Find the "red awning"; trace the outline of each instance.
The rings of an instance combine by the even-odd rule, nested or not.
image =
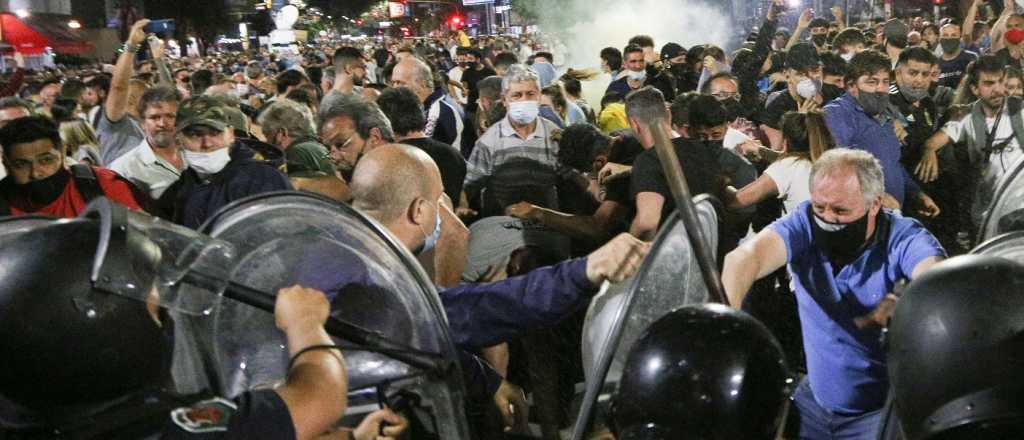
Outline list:
[[[57,53],[82,53],[90,50],[91,45],[67,29],[65,24],[56,17],[35,14],[24,19],[21,19],[11,13],[1,13],[0,22],[3,41],[13,46],[16,51],[29,55],[36,55],[42,53],[46,47],[52,47]]]

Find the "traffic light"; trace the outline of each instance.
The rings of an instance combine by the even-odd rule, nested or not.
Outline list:
[[[452,16],[449,20],[450,23],[453,28],[457,28],[461,27],[464,22],[463,18],[459,15],[457,14]]]
[[[932,0],[934,5],[941,5],[943,4],[943,0]]]

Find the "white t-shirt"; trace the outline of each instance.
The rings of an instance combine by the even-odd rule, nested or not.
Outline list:
[[[1009,115],[1005,113],[1001,114],[992,145],[997,146],[1009,141],[1001,151],[992,153],[989,157],[989,167],[985,173],[984,184],[986,188],[995,188],[995,183],[1007,172],[1011,171],[1014,165],[1024,154],[1015,137]],[[974,134],[973,117],[969,114],[958,121],[950,121],[941,129],[954,143],[959,141],[964,137],[968,138],[969,143],[973,142]],[[986,117],[986,133],[991,131],[996,119]]]
[[[764,173],[775,182],[779,192],[778,198],[783,201],[784,207],[787,213],[793,212],[799,204],[810,199],[809,178],[811,173],[812,163],[808,160],[796,157],[786,157],[774,162],[765,169]]]

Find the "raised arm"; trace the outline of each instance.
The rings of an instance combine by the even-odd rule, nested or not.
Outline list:
[[[973,0],[965,17],[962,29],[962,34],[961,38],[965,46],[973,45],[974,41],[973,30],[974,32],[974,24],[977,14],[978,9],[982,0]]]
[[[133,74],[136,54],[140,46],[145,40],[145,33],[143,29],[149,22],[148,18],[137,21],[132,27],[128,39],[125,44],[124,50],[119,57],[114,69],[109,93],[104,108],[106,116],[110,121],[117,122],[123,118],[127,109],[130,80]]]
[[[794,29],[793,34],[787,44],[785,49],[788,50],[793,46],[799,42],[802,34],[807,28],[813,17],[812,10],[810,9],[805,9],[801,14],[798,20],[797,27]]]
[[[279,290],[275,306],[275,320],[278,327],[285,333],[292,364],[285,384],[275,390],[286,404],[294,424],[297,440],[311,439],[328,430],[343,414],[347,406],[347,379],[345,362],[339,350],[326,348],[309,348],[319,346],[333,346],[334,342],[325,331],[324,326],[330,311],[328,300],[322,292],[297,286]]]

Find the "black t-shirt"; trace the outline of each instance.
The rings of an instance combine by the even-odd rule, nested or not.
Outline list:
[[[458,207],[467,168],[466,162],[459,151],[451,146],[432,139],[424,137],[415,139],[407,139],[401,142],[421,149],[429,155],[439,168],[445,193],[452,199],[454,206]]]
[[[945,86],[956,89],[964,75],[968,65],[978,57],[972,52],[962,50],[960,54],[955,58],[951,60],[947,60],[942,57],[939,58],[940,77],[939,81],[939,85]]]
[[[168,440],[185,439],[294,439],[296,435],[292,418],[283,399],[274,390],[261,390],[247,392],[233,400],[215,398],[198,402],[189,407],[184,407],[173,410],[160,439]]]
[[[721,168],[718,161],[717,152],[714,152],[704,144],[682,138],[677,138],[672,141],[682,168],[685,179],[692,196],[704,193],[712,194],[719,198]],[[660,161],[654,147],[643,152],[635,159],[632,170],[631,195],[634,202],[639,193],[646,192],[653,192],[662,195],[665,199],[661,214],[661,225],[675,209],[675,202],[662,170]]]
[[[467,109],[471,112],[475,112],[476,104],[479,94],[477,84],[479,81],[490,76],[496,75],[496,72],[491,68],[484,66],[483,69],[478,70],[474,69],[464,71],[460,80],[468,85],[469,95],[467,99]]]
[[[798,110],[798,105],[796,101],[790,94],[786,88],[769,96],[766,101],[766,105],[759,118],[760,123],[777,130],[781,130],[781,121],[786,112]]]

